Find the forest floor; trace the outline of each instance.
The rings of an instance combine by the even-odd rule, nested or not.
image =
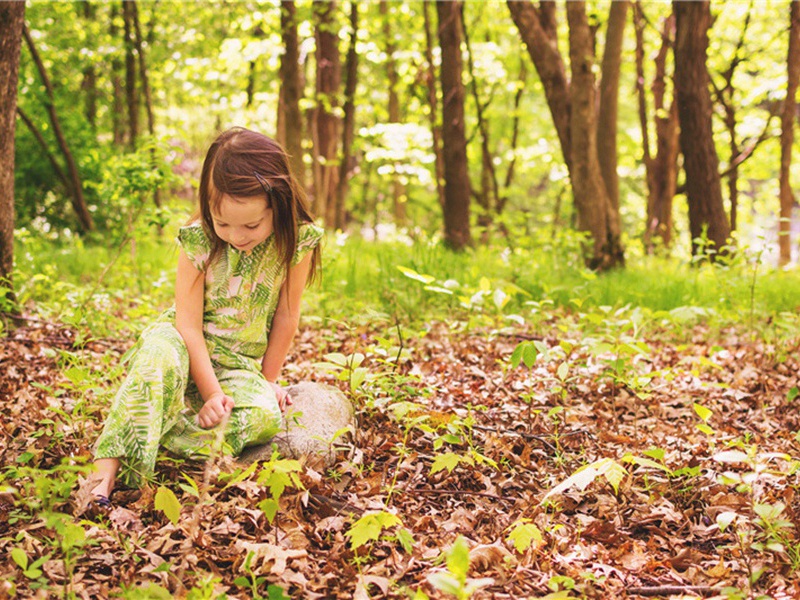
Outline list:
[[[119,492],[112,513],[91,519],[76,516],[76,475],[63,458],[90,457],[129,340],[87,340],[71,328],[33,319],[0,341],[0,453],[6,466],[0,490],[0,595],[101,597],[280,598],[395,598],[456,597],[495,598],[800,597],[800,512],[798,383],[798,339],[774,345],[753,338],[741,327],[711,332],[699,322],[678,331],[653,329],[643,338],[623,326],[586,332],[567,316],[527,329],[474,330],[433,322],[421,332],[389,332],[373,327],[302,327],[288,361],[287,379],[327,381],[347,392],[357,405],[358,429],[353,439],[339,444],[338,462],[328,470],[305,465],[298,474],[303,489],[288,485],[272,524],[259,506],[269,493],[258,481],[263,467],[230,479],[237,466],[218,456],[205,463],[160,459],[157,475],[178,500],[177,523],[156,507],[155,488]],[[363,371],[334,374],[316,365],[326,353],[364,354]],[[509,357],[521,341],[530,348],[519,368],[509,367]]]

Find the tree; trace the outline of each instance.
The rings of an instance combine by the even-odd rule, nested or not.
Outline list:
[[[358,56],[357,45],[359,18],[358,2],[351,2],[350,13],[350,39],[345,64],[345,72],[344,109],[342,141],[342,155],[339,167],[339,174],[336,192],[335,221],[333,226],[338,229],[343,229],[345,225],[345,202],[353,169],[354,158],[352,154],[352,149],[355,137],[355,96],[358,80]]]
[[[379,10],[382,20],[382,32],[385,40],[386,72],[388,87],[388,123],[397,123],[401,122],[400,105],[398,90],[399,80],[395,58],[396,46],[393,38],[394,34],[389,11],[389,3],[385,0],[379,0]],[[406,210],[406,190],[396,173],[392,173],[392,192],[395,223],[399,225],[404,225],[407,217]]]
[[[435,158],[434,171],[438,202],[443,210],[445,205],[444,180],[444,161],[442,153],[441,134],[441,126],[439,122],[438,93],[437,79],[433,57],[434,42],[432,32],[431,18],[429,14],[429,2],[423,0],[422,6],[425,36],[425,54],[426,72],[424,76],[428,92],[428,113],[432,137],[432,150]]]
[[[723,205],[718,159],[713,136],[709,78],[706,65],[708,41],[708,31],[711,21],[709,1],[686,2],[673,0],[673,10],[676,16],[675,69],[675,81],[680,127],[680,144],[684,159],[684,168],[686,176],[686,191],[689,208],[689,222],[693,255],[701,254],[706,251],[701,242],[704,235],[713,245],[711,259],[726,246],[731,231]]]
[[[12,274],[13,268],[13,245],[15,214],[14,176],[15,154],[15,132],[18,76],[21,43],[24,21],[25,1],[14,1],[0,3],[0,21],[3,25],[0,29],[0,289],[8,287],[11,302],[14,302]]]
[[[585,253],[586,264],[592,268],[603,270],[624,264],[624,251],[621,244],[621,232],[618,206],[609,197],[598,155],[598,113],[594,58],[594,35],[587,18],[585,2],[567,2],[571,82],[567,77],[564,61],[558,48],[556,9],[555,2],[540,2],[538,6],[529,1],[508,0],[507,4],[517,28],[540,77],[572,185],[578,229],[589,234],[591,242]],[[611,9],[614,14],[609,20],[611,30],[607,36],[611,41],[605,62],[611,70],[608,75],[608,89],[618,86],[618,75],[613,72],[619,68],[624,11],[613,2]],[[616,135],[616,112],[610,98],[617,92],[605,91],[604,135]],[[605,166],[608,172],[616,172],[616,161]]]
[[[790,172],[794,139],[794,131],[797,108],[796,96],[798,85],[800,81],[800,2],[792,1],[790,11],[790,21],[787,66],[788,75],[787,84],[787,92],[781,115],[781,135],[780,190],[780,213],[779,234],[780,264],[787,264],[791,259],[791,246],[790,221],[792,210],[795,204],[795,198],[791,187]]]
[[[440,75],[442,90],[442,129],[445,189],[444,220],[444,235],[446,244],[456,250],[460,250],[472,244],[470,229],[470,199],[471,193],[467,162],[467,149],[464,118],[464,87],[462,81],[461,34],[461,4],[460,0],[440,1],[436,3],[438,22],[438,33],[441,50],[441,66]]]
[[[673,201],[677,187],[679,136],[677,105],[673,98],[674,94],[668,93],[667,84],[666,61],[673,44],[675,19],[672,13],[664,19],[661,31],[661,44],[654,60],[655,74],[651,84],[656,141],[656,155],[651,155],[644,72],[644,29],[646,21],[640,1],[634,5],[634,18],[636,33],[637,92],[643,143],[643,161],[645,166],[648,195],[644,240],[646,251],[652,253],[654,246],[654,237],[659,237],[665,248],[671,247],[673,226]]]
[[[279,80],[280,84],[278,126],[278,140],[285,148],[289,155],[292,168],[295,175],[301,182],[305,180],[305,166],[303,160],[303,123],[300,103],[303,93],[303,88],[299,63],[299,46],[296,16],[296,8],[294,0],[282,0],[281,5],[281,34],[284,48],[284,52],[281,56]]]
[[[123,14],[125,53],[125,85],[128,119],[128,143],[131,150],[135,149],[139,131],[139,96],[137,86],[137,72],[136,59],[134,55],[135,47],[133,16],[134,6],[133,0],[122,0]]]
[[[23,35],[43,83],[46,92],[45,103],[51,125],[59,147],[67,167],[66,172],[68,177],[65,177],[73,208],[78,219],[81,229],[86,232],[94,230],[94,223],[85,201],[83,190],[83,186],[75,159],[70,149],[60,123],[55,105],[55,95],[45,67],[27,27],[23,26]]]
[[[341,79],[341,66],[338,42],[338,29],[335,23],[337,4],[334,0],[328,2],[314,0],[313,7],[315,17],[316,53],[316,105],[314,119],[316,126],[314,141],[314,214],[323,215],[327,225],[333,227],[335,222],[336,190],[339,175],[337,160],[339,134],[338,97]]]

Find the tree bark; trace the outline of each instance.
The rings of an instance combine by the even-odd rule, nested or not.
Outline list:
[[[438,33],[441,49],[441,67],[440,74],[442,90],[443,146],[445,188],[444,223],[444,235],[445,243],[455,250],[460,250],[472,244],[470,229],[470,202],[471,192],[468,174],[464,114],[464,89],[462,81],[462,74],[460,10],[461,0],[436,1],[438,21]]]
[[[397,73],[395,56],[396,46],[393,40],[393,32],[389,14],[389,7],[386,0],[379,0],[379,10],[382,20],[382,27],[385,43],[387,80],[389,85],[388,94],[388,123],[399,123],[401,119],[400,103],[398,93],[398,86],[399,78]],[[395,171],[392,175],[391,186],[392,190],[393,208],[395,223],[399,226],[404,226],[407,220],[406,201],[406,190],[399,177]]]
[[[23,35],[46,90],[46,107],[53,131],[66,164],[69,178],[69,191],[72,205],[82,231],[86,232],[94,230],[94,224],[84,198],[82,184],[77,165],[66,141],[55,107],[55,100],[52,86],[42,61],[27,28],[23,25]]]
[[[636,28],[637,93],[639,100],[640,120],[643,134],[644,160],[647,173],[648,195],[646,224],[644,238],[646,251],[649,255],[655,250],[654,238],[659,237],[664,247],[669,248],[672,242],[673,222],[673,201],[677,186],[677,160],[679,152],[677,103],[666,96],[666,60],[671,49],[674,36],[674,14],[664,20],[661,35],[661,45],[655,59],[655,74],[651,86],[653,96],[656,143],[656,156],[651,156],[650,147],[643,61],[643,36],[645,21],[640,2],[636,2],[634,9]]]
[[[87,120],[93,131],[96,131],[97,103],[98,96],[97,81],[97,75],[94,63],[90,62],[83,70],[83,80],[81,85],[81,89],[85,94],[85,103],[84,113]],[[95,6],[87,0],[79,5],[82,11],[82,16],[86,24],[92,22],[95,18]],[[87,60],[92,61],[91,57]]]
[[[125,47],[125,86],[128,121],[128,145],[131,150],[135,150],[139,131],[139,99],[136,81],[136,57],[134,56],[135,46],[133,30],[133,0],[123,0],[122,4],[123,8],[124,37]]]
[[[293,173],[299,181],[304,182],[305,178],[305,165],[303,161],[303,119],[300,107],[300,100],[303,94],[299,61],[299,45],[296,16],[296,6],[294,0],[282,0],[281,5],[281,32],[284,49],[280,65],[280,97],[278,122],[279,140],[288,153]]]
[[[442,152],[441,133],[441,127],[438,121],[439,110],[438,105],[438,91],[437,80],[433,58],[433,52],[434,42],[432,32],[431,19],[429,13],[430,2],[423,0],[422,7],[424,22],[426,44],[425,48],[426,66],[426,81],[428,88],[429,118],[431,126],[432,140],[432,148],[434,155],[434,172],[437,194],[440,206],[444,209],[445,204],[444,183],[444,161]]]
[[[675,84],[677,95],[680,126],[680,143],[684,158],[684,169],[686,173],[686,190],[689,208],[689,222],[692,239],[692,255],[708,252],[711,260],[726,247],[731,232],[723,204],[719,171],[719,163],[713,139],[711,105],[708,75],[706,65],[708,41],[707,33],[711,20],[710,8],[708,0],[691,2],[673,0],[673,10],[676,16],[675,69]],[[714,246],[710,250],[698,241],[704,237]]]
[[[571,85],[570,137],[572,144],[571,162],[572,166],[571,177],[578,221],[578,229],[590,233],[592,246],[586,257],[588,266],[593,269],[604,270],[624,264],[624,257],[620,237],[620,226],[618,212],[612,205],[606,190],[597,153],[597,122],[594,67],[593,36],[587,19],[585,2],[573,1],[567,3],[567,14],[569,26]]]
[[[617,212],[619,211],[619,187],[617,169],[617,132],[618,98],[622,47],[629,1],[619,0],[611,3],[602,63],[599,102],[597,141],[598,155],[601,172],[612,208]]]
[[[340,54],[338,44],[338,29],[335,24],[335,14],[338,6],[334,0],[330,2],[315,0],[313,6],[316,22],[316,88],[317,92],[316,127],[314,202],[316,215],[325,215],[325,223],[332,228],[335,224],[336,192],[338,177],[337,155],[339,135],[339,119],[336,114],[341,76]]]
[[[571,173],[570,85],[567,78],[565,65],[558,47],[557,25],[555,16],[556,6],[553,1],[541,1],[538,8],[528,0],[507,0],[507,4],[513,20],[527,49],[542,83],[548,105],[558,136],[565,164]]]
[[[25,1],[10,1],[0,3],[0,22],[4,24],[0,29],[0,289],[8,289],[7,298],[12,304],[16,302],[12,277],[14,260],[13,249],[15,214],[14,174],[15,156],[15,138],[17,89],[22,33],[24,26]]]
[[[787,93],[781,116],[781,149],[780,182],[779,258],[781,266],[791,262],[791,245],[790,222],[792,210],[795,205],[795,198],[791,187],[790,170],[792,159],[792,148],[794,141],[794,130],[797,107],[796,96],[798,85],[800,81],[800,2],[792,1],[790,12],[789,45],[787,63],[788,76],[787,85]]]
[[[467,26],[464,22],[462,10],[462,30],[466,50],[467,66],[471,82],[470,88],[476,107],[476,113],[478,124],[478,131],[480,135],[481,159],[481,188],[477,196],[481,211],[478,217],[478,222],[481,227],[487,227],[493,222],[493,216],[497,214],[499,191],[499,187],[494,162],[494,157],[490,149],[490,137],[488,124],[483,112],[490,105],[491,97],[484,103],[481,99],[478,91],[471,45]]]
[[[113,94],[111,113],[113,136],[114,143],[117,147],[123,145],[125,141],[125,121],[123,117],[124,113],[124,92],[121,73],[122,73],[123,66],[118,52],[114,52],[111,59],[110,72]],[[117,3],[112,4],[109,28],[109,34],[111,39],[115,41],[119,33],[116,23],[116,19],[119,13]]]
[[[498,196],[497,214],[500,215],[504,210],[510,196],[510,188],[514,179],[517,160],[516,152],[518,145],[521,113],[520,109],[522,97],[525,90],[527,79],[527,68],[524,57],[520,57],[520,67],[518,79],[518,87],[514,97],[514,102],[512,115],[512,134],[510,146],[510,150],[512,154],[512,158],[508,165],[502,191]]]
[[[355,96],[358,79],[358,65],[357,38],[359,21],[358,2],[351,2],[350,13],[350,24],[351,34],[345,64],[345,98],[343,123],[342,154],[339,177],[336,193],[335,227],[342,230],[345,225],[345,207],[346,199],[349,189],[349,181],[354,167],[352,149],[355,137]]]

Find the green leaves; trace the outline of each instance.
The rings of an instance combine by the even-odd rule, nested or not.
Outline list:
[[[508,528],[510,532],[506,539],[511,542],[516,550],[521,553],[526,551],[533,546],[535,550],[544,543],[542,534],[538,527],[529,520],[531,519],[523,518],[516,521]]]
[[[156,492],[154,504],[156,510],[161,510],[173,524],[177,524],[179,519],[182,506],[172,490],[161,485]]]
[[[580,468],[563,482],[552,489],[543,497],[542,502],[555,495],[560,494],[572,488],[582,491],[584,490],[599,477],[603,477],[612,487],[617,494],[620,483],[628,473],[624,467],[615,461],[609,458],[604,458],[593,462]]]
[[[385,529],[402,525],[402,521],[395,515],[387,511],[380,511],[376,512],[368,512],[358,519],[345,534],[350,540],[351,549],[355,550],[370,541],[377,541]]]

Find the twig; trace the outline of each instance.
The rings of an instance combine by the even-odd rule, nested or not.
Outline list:
[[[550,445],[550,443],[556,436],[552,434],[548,435],[539,435],[513,430],[501,430],[494,428],[476,425],[472,425],[473,429],[501,434],[512,434],[517,435],[526,439],[531,439],[543,442],[544,443]],[[557,437],[568,437],[576,435],[586,435],[590,437],[593,435],[588,431],[583,429],[579,429],[563,433],[559,433]]]
[[[513,503],[513,500],[487,493],[468,490],[450,490],[446,489],[440,490],[425,488],[423,489],[399,490],[407,494],[414,494],[418,493],[422,494],[441,495],[467,495],[484,497],[500,501]]]
[[[665,596],[688,593],[709,594],[720,592],[722,588],[718,587],[687,585],[683,586],[677,585],[666,585],[662,586],[656,586],[634,587],[627,589],[627,595],[657,596]]]

